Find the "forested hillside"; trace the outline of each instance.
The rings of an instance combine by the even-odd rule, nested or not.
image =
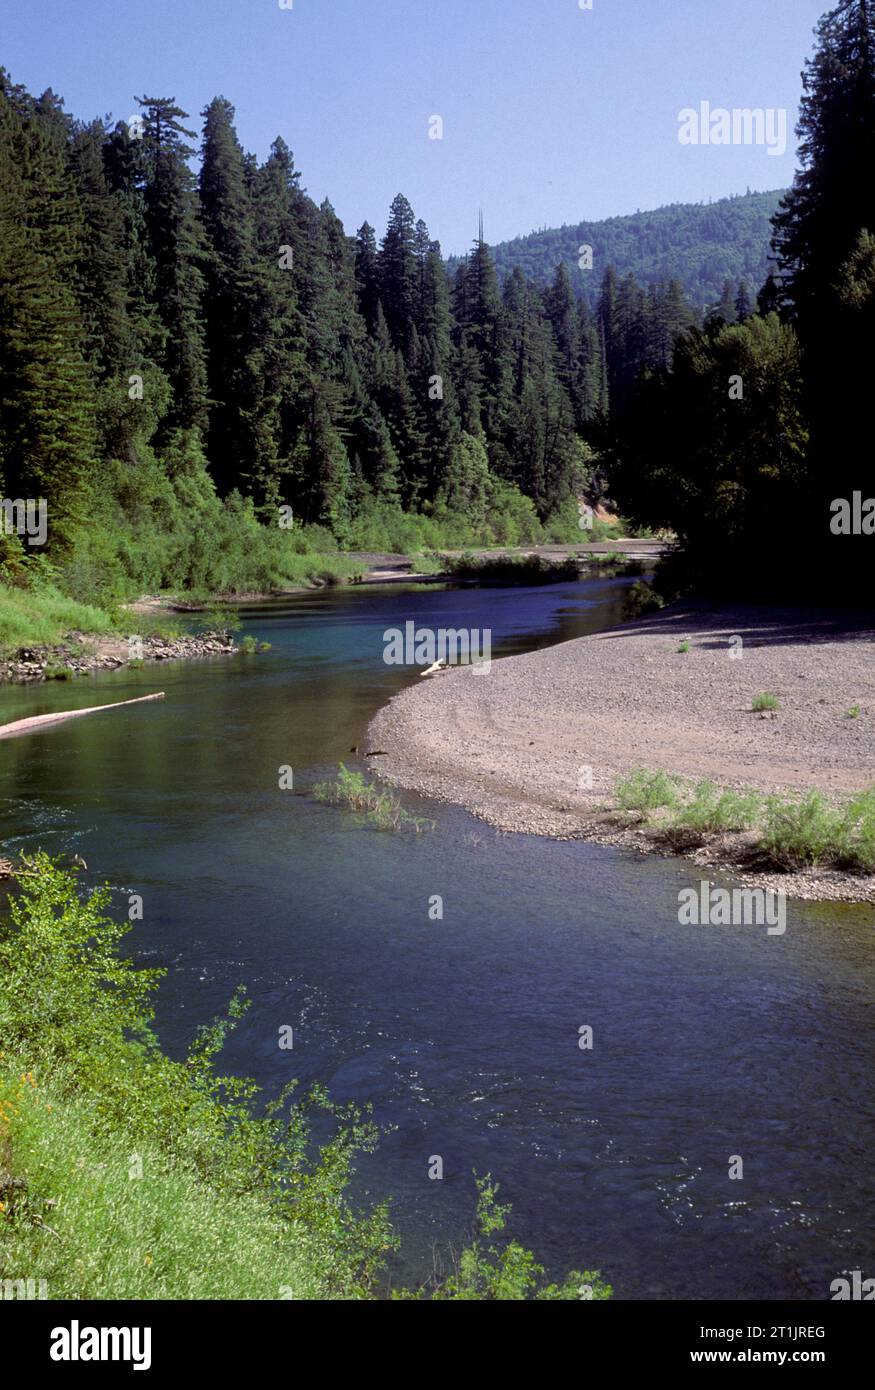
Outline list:
[[[127,124],[75,120],[51,90],[36,98],[2,74],[0,85],[0,484],[6,497],[48,499],[48,545],[38,551],[4,528],[2,578],[13,584],[59,583],[66,592],[92,603],[164,586],[196,590],[263,587],[296,574],[295,560],[314,546],[421,548],[423,544],[578,536],[576,497],[594,469],[586,428],[607,405],[613,367],[628,353],[622,335],[633,331],[631,286],[624,287],[607,333],[574,299],[563,272],[547,294],[515,274],[500,294],[491,253],[481,239],[449,282],[439,247],[400,193],[381,239],[368,223],[350,238],[327,201],[319,207],[305,194],[288,145],[278,137],[265,163],[243,152],[235,133],[233,106],[219,96],[204,110],[199,162],[187,114],[170,98],[139,98],[142,117]]]
[[[765,280],[770,268],[771,219],[778,207],[781,191],[749,193],[707,204],[677,204],[635,214],[539,231],[497,244],[493,252],[501,282],[518,266],[536,285],[550,285],[560,264],[567,266],[573,291],[595,307],[604,270],[611,264],[621,278],[631,273],[645,287],[676,278],[691,301],[698,308],[706,310],[719,300],[725,280],[746,281],[755,294]],[[592,269],[580,268],[581,247],[592,247]]]

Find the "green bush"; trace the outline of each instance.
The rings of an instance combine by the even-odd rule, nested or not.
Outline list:
[[[762,838],[763,846],[777,863],[786,868],[802,868],[826,862],[835,856],[843,821],[842,814],[831,807],[819,791],[811,791],[803,799],[789,800],[777,796],[767,797]]]
[[[673,826],[705,834],[746,829],[754,825],[758,817],[761,805],[760,798],[754,793],[741,794],[730,790],[721,791],[711,781],[703,780],[696,785],[690,800],[684,802],[677,810],[673,820]]]
[[[875,872],[875,786],[855,796],[844,809],[838,835],[837,858],[841,866],[868,873]]]
[[[665,607],[665,600],[645,580],[638,580],[629,589],[624,598],[624,613],[627,618],[634,618],[648,615]]]
[[[657,810],[675,808],[679,801],[680,779],[660,771],[656,772],[637,767],[615,785],[614,798],[620,809],[647,815]]]

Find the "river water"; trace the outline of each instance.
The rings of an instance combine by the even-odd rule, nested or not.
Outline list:
[[[422,626],[491,628],[494,656],[523,651],[607,627],[621,619],[624,580],[597,580],[528,589],[370,587],[304,594],[243,610],[244,631],[273,644],[269,653],[98,675],[70,686],[14,688],[0,693],[0,720],[164,690],[166,702],[95,716],[0,744],[0,836],[8,850],[37,847],[86,858],[85,882],[109,881],[122,915],[130,892],[143,895],[144,917],[127,940],[138,959],[168,969],[157,1002],[157,1029],[167,1051],[181,1056],[199,1024],[222,1012],[236,984],[245,983],[254,1006],[226,1049],[224,1067],[254,1075],[271,1095],[290,1077],[323,1082],[336,1100],[368,1102],[389,1133],[360,1166],[353,1196],[364,1204],[389,1197],[403,1244],[395,1278],[414,1281],[471,1231],[475,1171],[492,1174],[513,1209],[510,1229],[559,1278],[570,1268],[599,1268],[621,1298],[829,1298],[829,1284],[847,1268],[875,1276],[875,1028],[872,1014],[875,912],[870,908],[790,903],[783,937],[757,927],[679,926],[678,893],[701,877],[689,862],[495,832],[461,809],[405,797],[406,806],[437,821],[433,832],[392,834],[361,827],[349,812],[316,803],[309,789],[342,759],[354,767],[370,715],[416,674],[383,664],[383,631],[413,618]],[[443,897],[443,921],[428,917],[431,896]],[[278,787],[282,766],[294,768],[294,790]],[[594,1029],[592,1050],[577,1046],[584,1024]],[[743,1180],[728,1177],[734,1155],[743,1158]],[[294,1032],[293,1050],[279,1048],[280,1029]],[[443,1179],[428,1177],[434,1155],[443,1159]]]

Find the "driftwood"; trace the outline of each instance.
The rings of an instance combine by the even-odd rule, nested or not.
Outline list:
[[[140,703],[164,699],[164,691],[145,696],[97,706],[24,718],[0,727],[0,739],[36,731],[48,726],[71,719],[107,710]]]

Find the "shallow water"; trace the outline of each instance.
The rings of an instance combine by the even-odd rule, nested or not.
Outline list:
[[[394,1127],[360,1169],[355,1195],[370,1201],[390,1196],[404,1248],[397,1277],[413,1280],[471,1229],[475,1171],[492,1173],[513,1208],[511,1229],[558,1277],[570,1268],[600,1268],[620,1298],[828,1298],[830,1282],[847,1267],[875,1273],[873,930],[873,909],[790,903],[784,937],[756,927],[678,926],[678,891],[700,877],[688,862],[495,832],[462,810],[405,796],[405,805],[437,821],[427,835],[379,834],[309,796],[312,783],[343,759],[352,767],[369,718],[393,692],[417,676],[382,663],[383,631],[413,617],[421,627],[491,627],[495,656],[609,627],[621,618],[623,580],[520,589],[379,587],[302,595],[244,610],[244,630],[274,645],[270,653],[97,676],[71,686],[18,688],[0,693],[0,720],[165,689],[167,702],[108,713],[0,744],[0,835],[7,846],[80,853],[90,865],[86,880],[113,884],[120,913],[130,892],[143,894],[146,915],[128,939],[139,958],[169,969],[158,998],[158,1031],[169,1052],[181,1054],[199,1024],[222,1011],[236,984],[246,984],[254,1006],[227,1048],[225,1066],[255,1075],[271,1094],[291,1076],[324,1082],[337,1100],[372,1101],[378,1121]],[[278,789],[278,768],[294,767],[295,791]],[[279,1050],[279,1029],[294,1027],[294,1051]],[[577,1047],[581,1025],[594,1028],[593,1051]],[[744,1158],[743,1181],[727,1177],[732,1154]],[[443,897],[444,920],[429,920],[429,897]],[[444,1180],[428,1179],[431,1156],[443,1157]]]

